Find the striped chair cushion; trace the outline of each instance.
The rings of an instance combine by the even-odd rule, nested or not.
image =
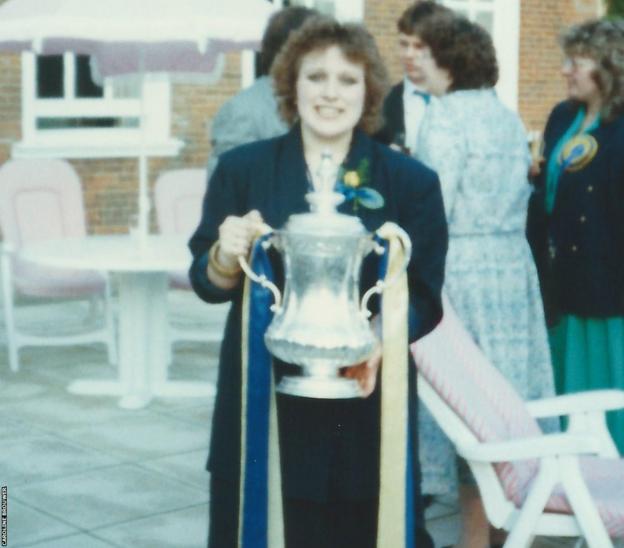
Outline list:
[[[589,490],[593,497],[600,515],[610,536],[614,538],[624,538],[624,459],[610,459],[598,457],[582,457],[580,461],[581,472]],[[562,488],[558,485],[546,504],[546,510],[559,513],[572,514],[573,511]]]
[[[458,415],[477,438],[484,442],[494,442],[541,435],[541,430],[514,389],[485,356],[465,328],[445,297],[444,302],[444,315],[439,325],[430,333],[410,346],[417,367],[438,394]],[[538,463],[535,459],[527,461],[498,463],[496,469],[507,497],[517,505],[522,504],[529,484],[537,472]]]
[[[446,298],[444,302],[444,317],[434,331],[410,346],[418,369],[440,396],[457,414],[479,441],[492,442],[541,435],[540,428],[528,412],[524,403],[510,384],[491,364],[467,332]],[[624,460],[595,457],[580,458],[581,471],[609,534],[615,538],[624,538]],[[519,507],[523,504],[538,467],[538,461],[534,459],[529,461],[500,463],[496,465],[496,470],[508,498]],[[574,513],[562,488],[558,485],[545,506],[546,511],[568,514]]]

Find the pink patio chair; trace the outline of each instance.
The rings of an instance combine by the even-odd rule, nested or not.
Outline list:
[[[162,172],[156,181],[154,191],[157,222],[161,234],[182,236],[187,241],[199,224],[203,199],[207,186],[207,170],[199,168],[188,168]],[[196,323],[196,318],[180,317],[170,318],[170,338],[172,346],[176,341],[220,341],[223,335],[224,319],[228,308],[227,304],[204,307],[200,324]],[[174,293],[181,291],[187,293],[192,289],[187,271],[173,271],[169,273],[170,285]]]
[[[476,479],[488,518],[493,526],[509,531],[505,548],[527,547],[535,535],[584,537],[590,548],[608,548],[613,546],[611,539],[624,537],[624,459],[620,458],[606,427],[604,412],[624,407],[624,390],[603,390],[525,402],[483,354],[445,298],[443,319],[436,329],[410,346],[418,371],[419,395],[442,429],[453,443],[459,455],[466,459]],[[565,433],[543,434],[535,418],[570,416],[569,427]]]
[[[19,252],[23,246],[43,240],[86,236],[85,219],[81,184],[75,170],[66,161],[47,159],[30,159],[26,160],[10,160],[0,167],[0,226],[3,236],[2,257],[2,277],[4,317],[7,334],[10,366],[13,371],[19,370],[19,351],[22,347],[37,345],[47,346],[70,345],[99,342],[106,345],[110,364],[117,361],[115,332],[110,303],[110,291],[107,278],[97,271],[59,269],[42,266],[22,259]],[[40,303],[56,299],[88,300],[90,304],[83,330],[62,333],[62,325],[47,325],[44,335],[21,329],[16,320],[16,304],[25,297]],[[97,322],[97,310],[102,310],[103,318]]]

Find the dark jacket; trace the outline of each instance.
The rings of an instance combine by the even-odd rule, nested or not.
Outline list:
[[[206,278],[207,252],[217,237],[218,227],[227,215],[242,215],[253,209],[259,210],[267,223],[276,228],[281,228],[292,213],[310,211],[303,195],[309,190],[299,126],[295,126],[287,135],[242,146],[222,155],[210,182],[203,206],[202,221],[189,243],[194,259],[189,273],[196,293],[207,302],[233,301],[221,350],[219,376],[214,414],[209,469],[220,477],[235,481],[239,474],[240,448],[240,354],[241,286],[227,292],[217,288]],[[286,496],[314,500],[361,500],[376,497],[378,489],[379,435],[379,395],[377,391],[367,399],[341,400],[319,400],[279,395],[278,406],[284,492]],[[413,160],[391,150],[356,131],[347,162],[347,169],[356,168],[365,157],[369,162],[369,185],[377,189],[385,198],[385,206],[378,210],[369,210],[361,206],[354,212],[352,202],[340,205],[342,212],[359,216],[368,230],[373,231],[389,220],[401,225],[412,239],[413,255],[408,271],[410,301],[416,318],[414,336],[420,336],[432,329],[441,316],[440,296],[447,243],[447,230],[439,184],[435,173]],[[362,272],[362,287],[371,287],[377,276],[376,259],[364,260]],[[273,256],[274,262],[279,270],[279,257]],[[277,363],[277,377],[284,364]]]
[[[542,173],[534,181],[535,191],[531,199],[527,232],[537,263],[547,311],[551,324],[559,314],[571,314],[588,317],[624,316],[624,115],[611,122],[603,122],[590,133],[598,142],[598,151],[589,164],[577,171],[564,171],[560,176],[553,211],[549,216],[544,208],[546,165],[542,167]],[[558,141],[571,125],[581,105],[567,100],[556,106],[549,118],[544,134],[545,147],[544,155],[547,161]]]
[[[374,135],[377,140],[387,145],[396,144],[400,146],[404,146],[405,138],[405,132],[404,109],[403,98],[404,84],[401,82],[391,88],[384,102],[383,109],[383,127]]]

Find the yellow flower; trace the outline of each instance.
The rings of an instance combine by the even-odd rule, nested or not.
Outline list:
[[[348,186],[353,188],[357,188],[361,183],[360,178],[356,170],[345,172],[344,177],[344,184]]]

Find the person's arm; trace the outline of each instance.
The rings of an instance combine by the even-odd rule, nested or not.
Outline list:
[[[245,212],[246,206],[242,189],[245,183],[234,176],[229,162],[219,162],[216,169],[210,178],[208,189],[203,201],[202,216],[198,227],[189,242],[189,247],[193,256],[193,260],[189,272],[189,276],[194,290],[200,298],[208,302],[224,302],[232,298],[240,282],[240,273],[230,276],[226,275],[235,267],[215,246],[220,237],[219,229],[228,217],[241,217]],[[214,261],[217,261],[217,269],[214,268]],[[209,277],[209,269],[213,275]],[[213,265],[209,266],[212,258]]]
[[[436,173],[423,166],[419,166],[417,170],[411,169],[410,174],[400,177],[403,181],[400,204],[400,225],[408,234],[412,242],[412,255],[408,268],[408,280],[410,301],[409,305],[409,338],[411,342],[431,331],[441,319],[442,315],[441,293],[444,279],[444,273],[448,241],[448,230],[440,184]]]
[[[210,138],[212,150],[207,167],[209,176],[213,173],[222,154],[240,145],[261,139],[256,122],[256,116],[250,113],[241,97],[235,96],[224,104],[215,115],[211,125]]]
[[[212,149],[210,158],[208,162],[208,174],[212,173],[221,155],[235,147],[255,141],[272,137],[285,133],[288,129],[278,112],[278,107],[273,94],[272,86],[267,76],[260,78],[250,87],[240,92],[223,104],[215,116],[211,125],[210,137]]]
[[[219,227],[219,238],[211,247],[208,254],[208,260],[206,273],[209,280],[218,288],[226,290],[234,288],[238,285],[242,272],[238,257],[249,257],[252,243],[262,230],[263,220],[258,210],[253,210],[242,216],[227,216]]]

